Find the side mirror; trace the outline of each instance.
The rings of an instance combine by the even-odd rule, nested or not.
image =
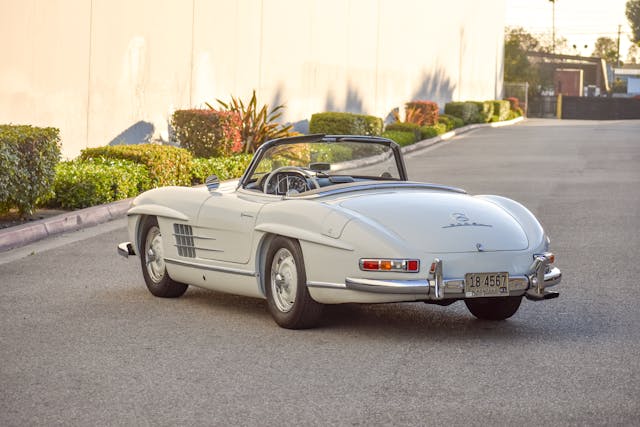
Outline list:
[[[214,191],[219,187],[220,183],[218,178],[217,175],[213,174],[213,175],[208,176],[205,181],[205,185],[209,191]]]

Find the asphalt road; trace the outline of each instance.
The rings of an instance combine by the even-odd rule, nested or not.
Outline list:
[[[472,193],[496,193],[522,201],[537,215],[549,233],[564,276],[560,298],[544,302],[526,302],[511,320],[495,323],[475,320],[460,302],[446,308],[416,303],[381,305],[349,305],[328,307],[323,324],[315,330],[293,331],[278,328],[268,315],[263,301],[191,288],[177,301],[153,298],[144,286],[137,258],[126,260],[116,255],[115,244],[127,239],[123,219],[0,254],[0,426],[51,425],[479,425],[639,425],[640,413],[640,262],[640,121],[610,122],[531,120],[516,126],[477,130],[408,157],[410,178],[460,186]]]

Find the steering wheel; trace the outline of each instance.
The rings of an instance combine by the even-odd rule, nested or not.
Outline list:
[[[302,168],[293,166],[283,166],[273,170],[269,174],[265,180],[263,190],[265,194],[278,194],[277,184],[273,187],[273,191],[270,191],[271,183],[274,178],[275,177],[280,174],[287,173],[292,173],[301,176],[305,183],[305,186],[308,187],[309,181],[314,190],[320,187],[315,176],[308,171]]]

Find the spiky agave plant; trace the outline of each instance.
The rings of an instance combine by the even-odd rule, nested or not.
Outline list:
[[[258,104],[255,90],[253,90],[252,97],[246,105],[241,99],[231,96],[231,101],[226,103],[216,98],[217,103],[225,109],[240,114],[242,122],[242,128],[241,132],[244,143],[244,153],[252,153],[263,143],[267,140],[290,136],[293,135],[291,124],[283,125],[277,122],[283,113],[284,105],[278,105],[270,110],[267,104],[258,109]],[[208,108],[215,109],[211,105],[207,103]]]

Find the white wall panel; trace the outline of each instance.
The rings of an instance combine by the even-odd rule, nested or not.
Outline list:
[[[385,117],[391,110],[413,99],[429,99],[442,105],[451,100],[492,99],[502,94],[504,0],[485,2],[467,0],[237,0],[0,0],[0,38],[5,59],[0,64],[0,122],[60,127],[65,157],[75,157],[82,148],[113,143],[168,139],[168,118],[175,109],[215,105],[216,97],[227,101],[232,95],[247,99],[255,88],[262,103],[287,104],[285,120],[298,123],[301,130],[313,113],[329,110],[359,112]]]

